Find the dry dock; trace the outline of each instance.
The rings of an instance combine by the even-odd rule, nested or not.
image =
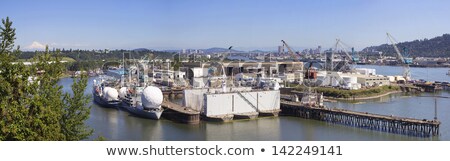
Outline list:
[[[362,128],[392,133],[414,136],[421,137],[430,137],[439,135],[439,128],[440,122],[436,120],[422,120],[410,118],[382,115],[360,112],[350,111],[342,109],[337,109],[313,107],[306,107],[302,105],[297,102],[285,101],[281,101],[281,105],[282,114],[300,117],[302,118],[318,120],[327,122]]]
[[[177,104],[169,101],[164,101],[161,106],[165,109],[162,115],[164,117],[170,120],[172,120],[178,122],[190,124],[196,124],[200,123],[200,112],[194,110]]]

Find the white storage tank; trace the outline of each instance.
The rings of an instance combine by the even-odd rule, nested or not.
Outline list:
[[[116,89],[109,87],[105,87],[103,90],[103,97],[107,100],[109,101],[118,100],[118,91]]]
[[[143,91],[141,97],[142,104],[145,110],[146,109],[160,109],[163,101],[163,96],[162,92],[159,88],[152,86],[147,86]]]
[[[119,97],[121,98],[125,98],[125,97],[127,93],[127,88],[125,87],[121,87],[119,90]]]

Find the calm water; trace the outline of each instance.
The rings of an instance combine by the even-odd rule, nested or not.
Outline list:
[[[442,122],[439,137],[429,138],[419,138],[349,127],[340,125],[331,124],[319,121],[309,120],[293,117],[280,117],[262,118],[255,120],[250,120],[236,121],[229,123],[217,123],[203,122],[198,125],[189,125],[177,123],[164,119],[156,121],[134,117],[123,111],[103,108],[93,104],[91,111],[91,116],[87,123],[95,130],[94,135],[90,138],[95,138],[100,135],[105,137],[109,140],[450,140],[450,99],[438,99],[438,119]],[[434,102],[433,98],[412,96],[401,94],[396,94],[380,98],[356,103],[339,102],[335,103],[326,103],[327,106],[336,107],[359,111],[390,115],[419,118],[432,119],[434,116]],[[416,79],[421,79],[445,81],[450,81],[450,77],[445,74],[449,68],[412,68],[413,77]],[[360,66],[358,67],[376,68],[379,74],[401,75],[401,67],[374,66]],[[72,82],[72,78],[65,78],[59,82],[64,86],[64,91],[70,91],[70,86]],[[86,94],[91,94],[92,79],[91,77]],[[449,92],[442,92],[435,95],[450,96]],[[431,95],[428,92],[421,95]]]

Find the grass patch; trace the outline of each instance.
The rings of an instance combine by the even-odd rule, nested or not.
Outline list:
[[[388,85],[390,86],[385,86],[373,87],[368,89],[348,90],[335,88],[329,87],[318,87],[313,89],[317,91],[317,92],[321,92],[324,96],[340,98],[351,98],[368,97],[375,96],[383,94],[394,91],[396,91],[400,90],[400,86],[394,86]],[[301,86],[299,86],[295,88],[297,89],[295,90],[303,91],[305,87]]]

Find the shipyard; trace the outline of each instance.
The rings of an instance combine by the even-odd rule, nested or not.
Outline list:
[[[386,97],[400,93],[404,95],[417,95],[421,93],[434,93],[448,90],[448,82],[437,81],[433,82],[412,78],[410,66],[412,62],[410,58],[403,57],[403,53],[399,51],[395,41],[389,33],[387,35],[396,51],[402,70],[397,70],[396,75],[384,75],[378,74],[376,69],[358,66],[360,56],[350,47],[345,47],[340,39],[336,39],[335,47],[317,55],[312,61],[307,54],[295,51],[288,45],[286,41],[282,40],[277,54],[268,52],[263,60],[259,60],[241,56],[238,60],[233,59],[239,54],[232,50],[232,46],[219,52],[208,54],[203,54],[197,50],[193,53],[182,50],[177,53],[170,59],[155,59],[151,52],[144,56],[136,58],[132,52],[122,53],[122,60],[117,63],[104,62],[98,76],[93,77],[93,95],[95,103],[101,107],[110,108],[115,108],[128,112],[132,116],[158,121],[163,118],[178,123],[195,125],[204,122],[231,123],[242,120],[248,121],[275,117],[296,117],[315,120],[350,127],[422,138],[436,137],[440,135],[439,129],[441,123],[437,117],[437,104],[434,105],[434,118],[428,119],[355,111],[331,105],[340,101],[355,102]],[[279,59],[280,55],[289,55],[283,59]]]
[[[321,160],[344,161],[425,160],[446,158],[450,139],[450,25],[448,20],[450,0],[414,1],[397,0],[389,1],[233,0],[139,0],[127,1],[69,0],[59,1],[7,0],[0,3],[0,148],[2,160],[159,160],[227,160]]]
[[[57,13],[39,12],[35,14],[27,14],[5,7],[0,28],[0,61],[0,140],[81,140],[164,141],[168,140],[225,141],[285,141],[410,140],[450,140],[450,109],[448,105],[450,101],[450,36],[445,14],[436,13],[428,18],[420,17],[425,15],[408,16],[419,13],[404,6],[415,3],[386,5],[380,2],[367,3],[341,2],[308,2],[288,0],[282,3],[272,2],[237,2],[228,3],[219,1],[214,3],[193,1],[181,3],[170,3],[157,1],[125,3],[111,2],[104,5],[75,3],[69,5],[42,3],[27,6],[20,2],[9,2],[4,5],[33,10],[32,6]],[[433,13],[437,9],[427,10],[427,5],[433,5],[444,13],[443,2],[431,3],[421,2],[421,10]]]

